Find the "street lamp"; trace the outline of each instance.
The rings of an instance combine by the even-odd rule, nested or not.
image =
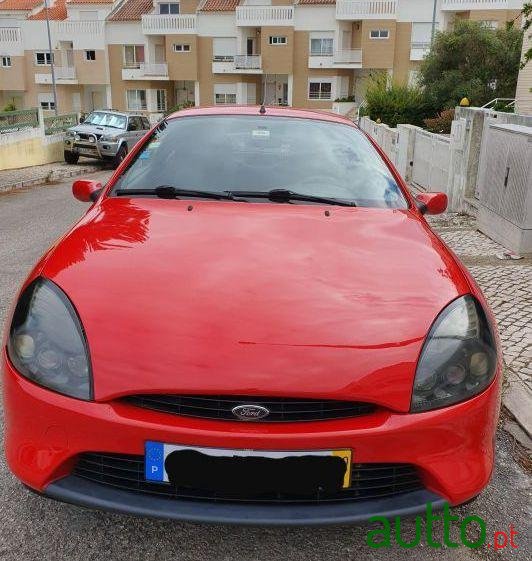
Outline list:
[[[48,8],[48,0],[44,0],[44,6],[45,10],[48,41],[50,59],[51,73],[53,94],[55,115],[58,115],[58,108],[56,86],[55,73],[51,37],[49,17]]]

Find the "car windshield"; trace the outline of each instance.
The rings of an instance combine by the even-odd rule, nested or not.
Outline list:
[[[162,122],[116,183],[115,188],[126,194],[128,189],[149,190],[163,185],[183,189],[219,192],[228,191],[266,192],[277,188],[300,194],[354,202],[358,206],[389,208],[407,208],[407,201],[382,158],[364,135],[353,126],[319,120],[286,117],[242,116],[197,116],[183,117]],[[247,194],[246,198],[258,202],[269,202],[268,199],[254,199]],[[297,204],[309,204],[299,201],[290,201]]]
[[[88,115],[84,121],[84,124],[89,124],[110,127],[114,128],[125,129],[127,118],[123,115],[118,115],[113,113],[97,112],[93,112]]]

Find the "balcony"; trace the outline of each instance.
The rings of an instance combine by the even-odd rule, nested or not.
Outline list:
[[[441,5],[441,11],[463,11],[478,10],[501,9],[509,9],[509,4],[508,0],[442,0]]]
[[[168,80],[168,67],[167,63],[137,63],[139,64],[128,65],[122,69],[122,80]]]
[[[2,55],[21,56],[24,54],[24,47],[23,45],[21,29],[17,27],[0,27],[0,52]]]
[[[293,6],[238,6],[236,9],[236,22],[237,26],[255,27],[262,26],[294,26],[294,10]]]
[[[336,5],[336,19],[341,20],[356,20],[379,19],[395,19],[397,11],[397,0],[337,0]]]
[[[75,67],[71,66],[54,66],[54,72],[56,83],[60,85],[75,85],[79,83],[76,77]],[[35,73],[35,84],[52,84],[52,76],[51,71],[48,73]]]
[[[410,61],[418,61],[423,59],[428,53],[430,50],[431,44],[430,40],[425,42],[411,42]]]
[[[329,54],[325,54],[309,55],[308,68],[362,68],[362,49],[342,49]]]
[[[215,56],[213,61],[212,68],[213,74],[222,74],[226,73],[231,74],[262,74],[262,59],[261,55],[235,55],[233,56]]]
[[[183,34],[196,34],[196,15],[183,14],[181,15],[160,15],[154,14],[152,15],[142,15],[142,30],[143,34],[148,35]]]

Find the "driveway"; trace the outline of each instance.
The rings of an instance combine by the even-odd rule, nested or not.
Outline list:
[[[291,528],[259,528],[201,525],[142,519],[87,510],[41,498],[27,491],[8,471],[2,454],[0,461],[0,558],[23,560],[47,559],[60,560],[143,560],[172,561],[201,559],[217,561],[228,560],[343,560],[402,561],[409,560],[428,561],[437,560],[460,561],[475,559],[521,560],[530,559],[530,478],[514,459],[514,442],[502,429],[497,436],[497,464],[490,487],[474,502],[452,512],[461,519],[474,514],[486,521],[488,542],[493,543],[493,531],[509,531],[510,523],[518,533],[514,538],[517,548],[508,547],[496,552],[492,546],[475,550],[462,546],[451,549],[445,547],[435,548],[428,546],[423,532],[422,544],[410,550],[395,546],[375,550],[366,545],[367,527]],[[21,282],[43,251],[83,213],[87,206],[72,199],[69,182],[32,188],[0,196],[0,326],[4,322],[7,310]],[[415,535],[414,520],[405,520],[401,527],[403,540],[410,541]],[[437,540],[444,535],[440,520],[435,525],[434,535]],[[101,172],[84,178],[105,180],[110,172]],[[454,523],[451,536],[454,543],[459,541],[459,527]],[[453,246],[453,236],[447,231],[447,239]],[[469,537],[474,540],[474,530]]]

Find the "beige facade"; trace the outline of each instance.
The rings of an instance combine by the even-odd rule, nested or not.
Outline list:
[[[363,9],[373,10],[375,2],[360,2],[350,17],[350,2],[340,10],[327,0],[265,0],[261,3],[230,0],[169,0],[173,11],[156,0],[150,5],[143,0],[125,0],[115,3],[103,14],[98,12],[99,21],[73,24],[71,36],[65,35],[65,25],[58,21],[53,29],[59,112],[82,111],[109,106],[123,110],[132,109],[158,114],[184,102],[204,105],[261,102],[330,110],[336,98],[354,98],[358,103],[363,100],[368,76],[383,72],[402,84],[411,81],[430,42],[430,24],[432,0],[427,0],[424,15],[410,8],[410,19],[405,20],[405,10],[386,13],[380,8],[364,17]],[[47,50],[43,38],[40,52],[36,48],[15,54],[12,32],[0,24],[0,57],[4,54],[4,37],[8,48],[14,50],[8,65],[0,66],[0,105],[13,100],[18,107],[40,106],[50,111],[51,88],[50,65],[37,64],[37,54]],[[448,12],[443,10],[437,15],[441,26],[447,27],[458,18],[484,21],[497,28],[509,20],[519,24],[519,10],[472,9],[468,11]],[[21,27],[21,41],[35,29],[43,36],[44,22],[32,21],[25,32],[26,21],[16,23]],[[136,45],[135,61],[126,60],[125,45]],[[80,14],[67,12],[67,20],[78,21]],[[407,6],[409,0],[397,0],[396,5]]]

